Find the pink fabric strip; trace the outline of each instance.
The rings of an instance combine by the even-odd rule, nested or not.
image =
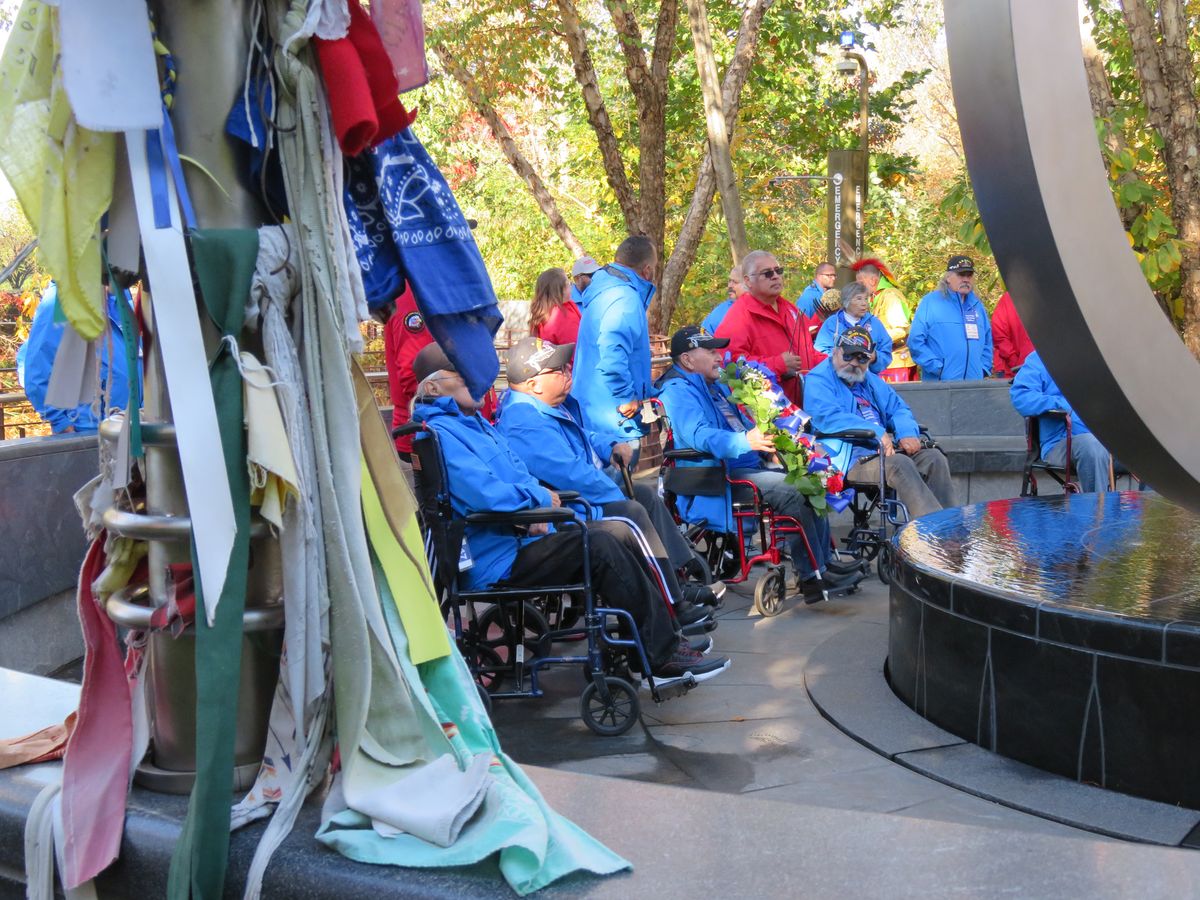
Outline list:
[[[104,566],[103,535],[91,544],[79,575],[78,607],[85,645],[84,671],[77,725],[67,745],[63,774],[62,811],[64,830],[64,884],[70,890],[96,876],[119,855],[129,783],[132,725],[129,686],[114,625],[92,595],[92,584]]]
[[[425,85],[428,81],[421,0],[372,0],[370,6],[372,19],[390,58],[399,83],[400,93]]]

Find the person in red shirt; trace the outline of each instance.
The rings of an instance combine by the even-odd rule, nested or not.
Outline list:
[[[412,400],[416,392],[417,382],[413,373],[413,362],[420,350],[433,342],[410,287],[406,284],[404,290],[393,303],[384,307],[375,314],[377,319],[384,319],[385,364],[388,375],[389,391],[393,406],[392,430],[410,421]],[[413,435],[405,435],[395,438],[395,447],[411,486],[411,458]],[[490,421],[494,420],[497,404],[497,396],[493,387],[485,396],[480,412]]]
[[[1001,297],[991,318],[994,347],[993,373],[996,377],[1011,378],[1034,350],[1034,346],[1019,316],[1007,290]]]
[[[565,271],[560,268],[552,268],[543,272],[537,280],[530,310],[530,335],[557,345],[574,344],[579,329],[581,314],[579,308],[571,298],[570,285]]]
[[[716,337],[730,339],[728,350],[734,358],[741,357],[763,364],[775,374],[788,398],[798,405],[802,405],[803,391],[803,375],[826,358],[813,347],[808,318],[792,302],[783,296],[783,268],[771,252],[753,251],[743,259],[742,267],[748,291],[736,300],[717,329]]]

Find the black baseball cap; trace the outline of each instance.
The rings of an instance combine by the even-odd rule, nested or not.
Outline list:
[[[859,326],[852,326],[843,332],[838,342],[838,346],[844,349],[864,352],[869,354],[874,351],[876,346],[869,330]]]
[[[964,255],[956,255],[949,258],[947,266],[947,272],[952,272],[960,274],[973,273],[975,268],[971,258]]]
[[[727,338],[722,339],[714,337],[698,325],[689,325],[680,329],[672,336],[670,350],[671,358],[677,358],[684,353],[697,348],[710,349],[724,349],[731,341]]]
[[[431,375],[442,370],[457,371],[456,367],[450,360],[440,346],[435,343],[431,343],[420,349],[413,362],[413,371],[418,383],[422,382]]]
[[[571,343],[557,345],[539,338],[530,336],[519,341],[508,350],[506,369],[507,380],[511,384],[519,384],[547,370],[558,369],[571,363],[573,359],[575,344]]]

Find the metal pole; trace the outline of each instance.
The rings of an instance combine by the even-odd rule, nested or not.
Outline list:
[[[865,154],[869,154],[869,131],[868,127],[869,115],[869,69],[865,57],[859,53],[847,50],[843,52],[846,58],[854,59],[860,67],[860,81],[859,90],[860,104],[859,127],[859,148]]]

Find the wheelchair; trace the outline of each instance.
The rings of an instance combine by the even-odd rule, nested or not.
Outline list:
[[[425,549],[441,608],[450,622],[454,637],[488,709],[494,700],[542,697],[544,692],[539,684],[543,671],[556,666],[578,666],[585,683],[580,699],[580,717],[596,735],[618,737],[640,720],[640,699],[627,663],[627,654],[636,659],[654,702],[685,693],[697,683],[690,674],[661,685],[655,681],[632,615],[624,610],[597,605],[593,593],[590,570],[589,531],[566,502],[588,504],[575,494],[559,492],[565,506],[506,512],[479,512],[462,519],[452,512],[446,467],[436,432],[419,423],[408,423],[392,433],[414,435],[413,465],[419,513],[425,529]],[[553,523],[556,529],[579,528],[582,536],[583,578],[579,583],[528,588],[506,585],[480,590],[461,589],[458,581],[466,524],[500,524],[520,528],[539,523]],[[531,621],[542,602],[561,602],[567,596],[581,613],[570,626],[561,615],[553,628],[548,620]],[[555,655],[553,645],[560,641],[587,642],[584,655]]]
[[[1064,420],[1065,426],[1066,455],[1064,465],[1056,466],[1049,463],[1042,458],[1039,417],[1035,416],[1025,418],[1027,446],[1027,451],[1023,469],[1022,485],[1020,493],[1021,497],[1038,496],[1038,488],[1036,472],[1043,472],[1049,476],[1061,487],[1066,494],[1081,492],[1081,485],[1075,480],[1072,468],[1072,431],[1070,413],[1065,410],[1051,410],[1044,414]],[[1109,489],[1113,489],[1111,474]]]
[[[783,546],[793,536],[799,534],[814,570],[817,566],[815,555],[800,522],[793,517],[777,513],[764,501],[761,489],[751,481],[731,477],[724,462],[700,450],[675,448],[669,421],[659,403],[663,440],[663,465],[660,471],[660,489],[668,506],[685,529],[688,540],[701,551],[714,576],[729,584],[746,583],[754,566],[764,562],[768,568],[755,585],[754,608],[766,619],[782,613],[787,594]],[[676,498],[680,496],[726,498],[727,518],[732,520],[734,532],[712,528],[707,520],[687,521],[682,515]],[[866,429],[826,436],[850,438],[873,437],[873,433]],[[678,462],[706,462],[710,465],[678,466]],[[759,549],[756,554],[747,550],[755,538]],[[858,587],[851,587],[845,592],[853,593]]]

